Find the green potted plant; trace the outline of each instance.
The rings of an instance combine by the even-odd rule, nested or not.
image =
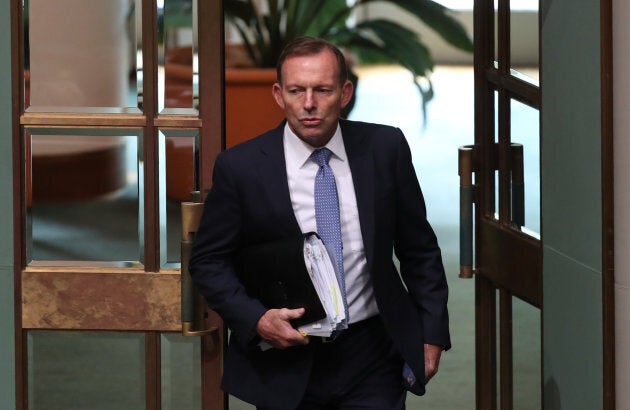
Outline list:
[[[359,62],[376,61],[383,63],[399,64],[410,72],[421,96],[423,113],[427,102],[433,97],[433,90],[430,75],[434,65],[430,52],[417,33],[386,17],[379,17],[360,20],[350,25],[350,16],[373,3],[385,3],[393,5],[415,18],[419,23],[428,26],[453,47],[466,51],[472,51],[472,42],[464,27],[450,14],[450,10],[432,0],[355,0],[350,2],[341,0],[224,0],[224,9],[227,22],[237,31],[251,66],[273,68],[284,46],[293,39],[300,36],[312,36],[324,38],[357,58]]]

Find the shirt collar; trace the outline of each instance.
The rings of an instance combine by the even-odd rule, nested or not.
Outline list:
[[[301,140],[291,129],[287,123],[284,129],[284,137],[287,149],[291,150],[293,154],[297,164],[301,167],[305,165],[309,159],[312,153],[316,148]],[[343,161],[347,160],[344,144],[339,124],[338,124],[334,134],[325,146],[327,148],[332,152],[334,156]]]

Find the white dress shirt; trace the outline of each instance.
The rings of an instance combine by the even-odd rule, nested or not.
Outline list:
[[[340,129],[338,125],[336,131],[326,146],[333,154],[329,162],[335,176],[339,200],[343,248],[343,258],[345,281],[350,323],[357,322],[375,315],[378,311],[370,276],[367,270],[366,260],[353,181]],[[298,223],[303,233],[317,231],[314,202],[314,186],[318,165],[309,158],[315,148],[304,142],[295,135],[287,124],[284,131],[284,147],[288,184],[293,208]]]

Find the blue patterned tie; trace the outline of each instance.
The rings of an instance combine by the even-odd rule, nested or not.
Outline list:
[[[338,197],[334,174],[328,163],[332,154],[330,150],[326,148],[316,149],[312,154],[310,158],[319,166],[315,179],[315,186],[314,190],[317,231],[325,245],[332,248],[334,251],[335,262],[337,267],[337,277],[342,294],[346,320],[343,325],[349,321],[343,265],[343,249],[341,231],[340,215]]]

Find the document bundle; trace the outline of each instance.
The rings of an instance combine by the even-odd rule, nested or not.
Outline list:
[[[267,308],[305,308],[305,314],[291,323],[306,335],[328,337],[334,331],[346,327],[345,315],[342,296],[331,254],[317,234],[311,232],[297,238],[266,243],[243,249],[235,259],[237,274],[250,296],[259,299]]]

